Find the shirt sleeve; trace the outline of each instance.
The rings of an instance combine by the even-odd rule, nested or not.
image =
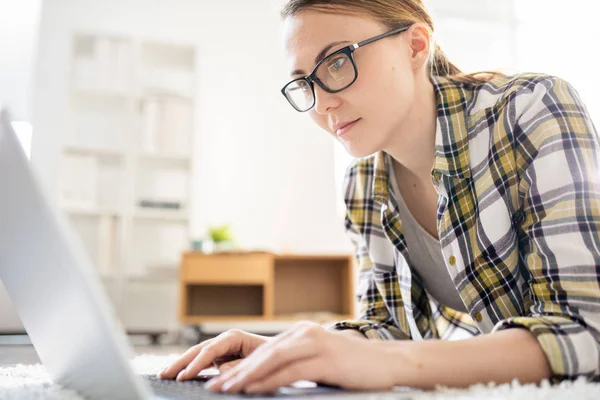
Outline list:
[[[336,323],[330,329],[341,330],[353,329],[359,331],[369,339],[393,340],[410,339],[395,323],[388,309],[389,305],[402,307],[399,293],[398,280],[394,272],[380,279],[375,280],[373,270],[373,263],[369,255],[369,250],[365,240],[356,228],[355,223],[351,218],[351,214],[357,214],[350,211],[357,203],[353,198],[353,193],[360,189],[356,188],[355,169],[350,166],[344,182],[346,205],[345,230],[355,249],[355,256],[358,269],[358,285],[357,296],[359,313],[356,320],[347,320]],[[394,297],[399,304],[387,304],[381,292],[381,287],[385,293],[398,292]],[[365,213],[357,213],[361,216]]]
[[[567,82],[555,77],[545,77],[524,93],[515,95],[516,123],[514,133],[517,163],[524,166],[519,174],[519,191],[522,201],[522,220],[519,235],[520,255],[530,292],[531,305],[525,316],[508,318],[496,324],[493,332],[516,327],[528,329],[537,339],[548,360],[555,380],[572,379],[578,376],[598,377],[600,368],[600,179],[598,135],[588,114],[577,93]]]

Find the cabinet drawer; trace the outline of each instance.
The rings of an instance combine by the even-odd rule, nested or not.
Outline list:
[[[181,278],[186,282],[195,283],[238,284],[264,284],[270,280],[272,273],[272,256],[268,255],[198,255],[190,254],[185,257],[183,261]]]

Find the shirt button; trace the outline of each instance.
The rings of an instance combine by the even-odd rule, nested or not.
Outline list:
[[[481,322],[483,318],[482,317],[481,313],[479,312],[477,312],[475,316],[475,318],[477,322]]]
[[[434,178],[436,182],[439,182],[441,179],[441,175],[438,171],[434,172]]]
[[[453,256],[452,255],[449,259],[449,263],[452,265],[455,265],[456,261],[456,258]]]

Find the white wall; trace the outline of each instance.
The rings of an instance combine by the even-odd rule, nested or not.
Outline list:
[[[568,7],[564,7],[564,2],[557,0],[515,0],[518,21],[517,36],[517,50],[520,69],[531,71],[541,71],[562,77],[571,83],[579,93],[595,123],[596,128],[600,128],[600,81],[595,78],[600,64],[600,55],[597,50],[600,33],[600,24],[598,24],[598,3],[586,0],[571,0]]]
[[[515,27],[516,19],[513,0],[426,0],[427,7],[433,18],[435,31],[434,35],[435,39],[452,62],[464,71],[468,72],[484,70],[502,70],[509,73],[517,66],[516,35]]]
[[[40,12],[41,0],[21,0],[17,1],[0,0],[0,103],[9,107],[15,119],[20,120],[28,120],[31,116],[31,107],[30,100],[32,71]]]
[[[586,0],[571,0],[568,7],[564,7],[564,0],[426,0],[436,24],[436,37],[451,60],[464,70],[470,72],[482,70],[500,70],[508,73],[525,72],[545,73],[558,76],[570,82],[580,94],[596,124],[600,121],[600,100],[597,95],[600,88],[600,82],[593,79],[600,61],[600,55],[594,50],[595,43],[600,37],[600,26],[597,22],[597,3]]]
[[[239,241],[244,245],[298,251],[335,251],[350,248],[343,234],[339,199],[340,157],[334,157],[332,141],[309,121],[306,115],[295,113],[285,102],[278,90],[287,77],[280,44],[278,11],[283,0],[172,0],[109,0],[100,2],[89,0],[48,0],[44,3],[36,78],[33,162],[41,169],[44,180],[49,187],[56,189],[57,158],[66,107],[70,34],[74,31],[88,31],[141,36],[149,39],[181,41],[194,44],[198,52],[197,118],[198,128],[196,177],[194,183],[193,235],[201,235],[208,224],[233,222]],[[597,56],[591,51],[583,52],[590,41],[578,41],[575,59],[568,51],[571,35],[554,27],[560,25],[558,8],[542,7],[539,0],[428,0],[437,28],[437,38],[451,60],[467,71],[486,69],[529,70],[559,74],[573,82],[590,105],[592,113],[598,116],[598,105],[592,103],[599,86],[586,78],[597,63]],[[541,40],[552,32],[564,41]],[[587,23],[581,26],[593,33],[598,29]],[[579,57],[588,61],[579,63],[571,62]],[[588,2],[575,0],[579,8]]]
[[[68,66],[70,54],[70,35],[76,31],[127,35],[160,41],[172,41],[194,44],[197,51],[197,125],[195,178],[193,184],[192,235],[204,234],[207,224],[232,223],[239,242],[246,246],[303,252],[334,252],[351,250],[343,231],[343,223],[337,210],[334,171],[333,146],[331,139],[312,124],[307,115],[296,113],[285,102],[279,91],[287,76],[280,40],[278,10],[281,2],[274,0],[235,1],[163,0],[47,0],[43,6],[34,100],[35,116],[32,160],[37,166],[47,187],[56,193],[58,156],[65,125],[64,116],[67,108]]]
[[[31,85],[40,12],[41,0],[22,0],[18,2],[6,0],[0,0],[0,104],[9,107],[14,119],[28,121],[31,117]],[[17,332],[23,329],[19,318],[13,309],[12,304],[1,282],[0,283],[0,332]]]

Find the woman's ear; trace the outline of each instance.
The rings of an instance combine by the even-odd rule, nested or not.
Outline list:
[[[428,60],[430,55],[431,39],[431,35],[430,31],[424,23],[415,23],[406,31],[406,38],[408,41],[410,51],[409,55],[413,70],[417,70],[425,66]]]

